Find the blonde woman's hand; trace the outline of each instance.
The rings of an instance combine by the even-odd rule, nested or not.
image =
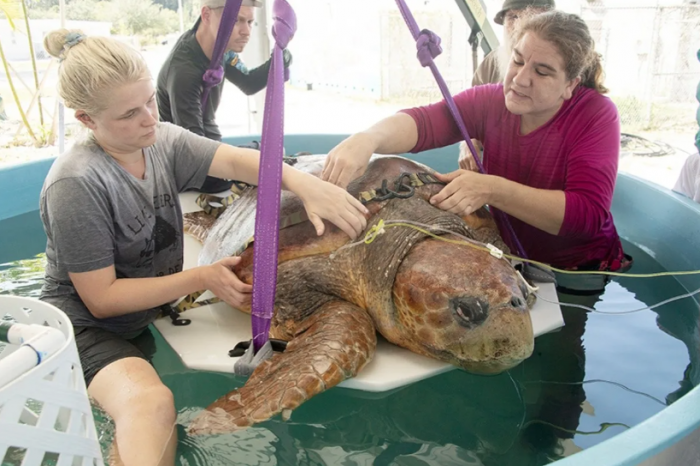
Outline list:
[[[331,150],[327,156],[321,178],[323,180],[338,186],[342,188],[346,188],[350,182],[363,174],[375,149],[369,137],[362,133],[356,133],[343,141]]]
[[[369,213],[368,209],[357,199],[350,195],[345,189],[308,174],[308,180],[304,180],[303,191],[297,193],[303,202],[309,219],[315,227],[318,235],[322,235],[325,229],[323,219],[329,220],[353,239],[357,238],[366,226]]]
[[[240,280],[233,270],[236,265],[241,261],[240,257],[236,256],[222,259],[210,265],[201,267],[201,274],[202,288],[209,290],[216,296],[234,308],[240,309],[250,305],[252,294],[252,286],[245,283]]]

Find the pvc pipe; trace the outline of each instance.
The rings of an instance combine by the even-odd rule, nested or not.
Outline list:
[[[7,322],[0,322],[0,342],[4,342],[9,343],[9,335],[8,337],[9,329],[14,325]]]
[[[29,346],[21,346],[21,347],[0,361],[0,389],[16,379],[33,368],[40,362],[37,353]]]
[[[57,95],[58,103],[58,130],[59,134],[58,151],[58,155],[60,155],[64,152],[65,138],[65,111],[63,103]],[[59,0],[59,9],[60,27],[65,29],[66,18],[65,20],[66,13],[66,9],[65,0]]]
[[[36,324],[19,324],[15,323],[8,326],[6,331],[7,337],[3,340],[11,344],[21,345],[44,332],[48,327]],[[0,340],[2,337],[0,333]]]
[[[22,345],[17,350],[0,360],[0,388],[17,378],[54,354],[63,347],[66,341],[65,335],[59,330],[54,328],[35,324],[28,325],[24,324],[13,324],[1,323],[0,328],[0,340],[13,345]]]

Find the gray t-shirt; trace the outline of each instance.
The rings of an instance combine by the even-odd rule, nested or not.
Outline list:
[[[99,327],[127,337],[141,331],[158,316],[159,309],[149,309],[120,316],[100,319],[93,316],[79,297],[68,274],[92,271],[114,265],[117,278],[139,278],[163,276],[181,272],[183,265],[183,219],[178,194],[186,189],[200,187],[209,169],[219,142],[202,137],[169,123],[158,123],[155,143],[144,150],[146,166],[144,179],[136,179],[91,140],[77,144],[56,159],[45,180],[40,199],[40,212],[47,238],[47,268],[41,298],[64,311],[75,326]]]

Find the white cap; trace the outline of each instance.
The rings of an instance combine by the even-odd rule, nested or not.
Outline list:
[[[226,0],[201,0],[201,7],[208,7],[211,9],[219,8],[223,8],[226,4]],[[243,0],[241,6],[245,6],[260,7],[262,6],[262,2],[257,0]]]

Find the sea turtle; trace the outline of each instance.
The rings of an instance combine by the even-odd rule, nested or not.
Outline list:
[[[305,211],[298,197],[284,191],[281,202],[282,219],[297,218],[293,225],[280,229],[276,301],[270,336],[289,342],[286,350],[261,364],[242,387],[217,400],[190,424],[190,433],[222,433],[244,428],[280,413],[286,420],[292,410],[313,396],[357,374],[373,358],[378,332],[389,342],[476,373],[495,374],[519,364],[533,352],[534,338],[529,311],[527,286],[508,260],[493,256],[486,248],[469,247],[457,234],[507,250],[487,209],[463,218],[436,208],[427,201],[444,186],[431,176],[434,170],[403,157],[374,155],[365,173],[347,188],[353,195],[364,196],[370,213],[366,233],[383,220],[385,229],[370,242],[352,243],[347,235],[327,222],[325,234],[317,236],[312,224],[299,216]],[[243,248],[254,233],[256,188],[250,187],[215,221],[203,211],[185,215],[186,231],[204,241],[199,264],[214,262]],[[254,242],[244,250],[235,271],[244,282],[251,284]],[[323,164],[324,156],[299,156],[295,166],[319,177]],[[426,234],[426,226],[441,239]]]

